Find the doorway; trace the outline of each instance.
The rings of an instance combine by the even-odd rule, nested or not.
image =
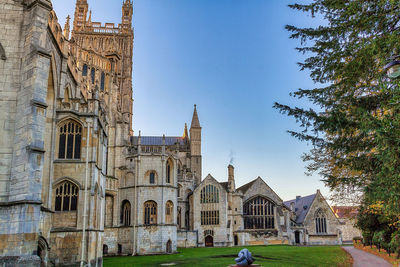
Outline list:
[[[295,242],[296,244],[300,244],[300,232],[299,231],[295,231]]]
[[[234,237],[234,245],[237,246],[238,246],[238,237],[236,234]]]
[[[212,247],[214,246],[213,241],[213,237],[209,235],[207,237],[206,235],[205,242],[205,246],[208,247]]]
[[[166,245],[166,253],[172,253],[172,244],[171,240],[168,240],[167,244]]]

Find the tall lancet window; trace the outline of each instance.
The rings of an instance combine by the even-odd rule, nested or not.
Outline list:
[[[326,216],[324,212],[320,209],[316,212],[315,219],[316,229],[316,233],[320,233],[322,234],[327,233],[327,227]]]
[[[82,130],[82,126],[76,122],[71,120],[69,120],[59,125],[59,144],[58,159],[80,159],[81,155],[81,144]]]

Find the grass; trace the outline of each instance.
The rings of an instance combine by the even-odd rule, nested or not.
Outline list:
[[[338,246],[319,246],[303,247],[279,245],[273,246],[247,246],[255,259],[255,264],[259,264],[263,266],[303,266],[324,266],[328,267],[341,266],[351,266],[351,257],[342,249]],[[173,263],[177,266],[228,266],[235,263],[234,259],[239,251],[245,247],[225,247],[221,248],[184,248],[178,249],[178,254],[167,255],[112,257],[104,257],[104,266],[162,266],[161,264]]]

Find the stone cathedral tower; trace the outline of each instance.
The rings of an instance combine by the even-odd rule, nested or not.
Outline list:
[[[13,266],[75,266],[79,265],[102,266],[104,223],[114,218],[105,218],[105,201],[108,196],[116,196],[121,179],[126,176],[126,152],[132,133],[132,77],[133,31],[132,25],[133,5],[131,0],[123,0],[121,20],[119,24],[94,22],[86,0],[77,0],[71,33],[69,16],[62,30],[50,0],[8,0],[1,2],[0,17],[0,69],[4,70],[4,75],[0,77],[0,83],[6,84],[7,92],[0,91],[0,98],[7,99],[0,107],[0,124],[7,126],[0,129],[0,150],[3,154],[0,158],[0,165],[5,166],[4,171],[0,173],[0,265]],[[117,199],[112,208],[117,214],[119,205]]]
[[[190,130],[190,140],[191,162],[191,169],[192,169],[196,184],[200,184],[202,177],[202,172],[201,139],[201,128],[198,116],[197,111],[196,105],[195,104]]]

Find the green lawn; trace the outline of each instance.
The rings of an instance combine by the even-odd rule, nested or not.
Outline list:
[[[350,257],[338,246],[323,246],[303,247],[277,245],[273,246],[247,246],[255,259],[255,263],[265,266],[294,266],[298,267],[311,266],[324,266],[328,267],[341,266],[350,266]],[[104,266],[159,266],[163,264],[173,263],[177,266],[227,266],[235,263],[234,259],[242,247],[227,247],[222,248],[201,248],[179,249],[179,254],[167,255],[143,256],[130,257],[132,256],[120,257],[104,257]]]

